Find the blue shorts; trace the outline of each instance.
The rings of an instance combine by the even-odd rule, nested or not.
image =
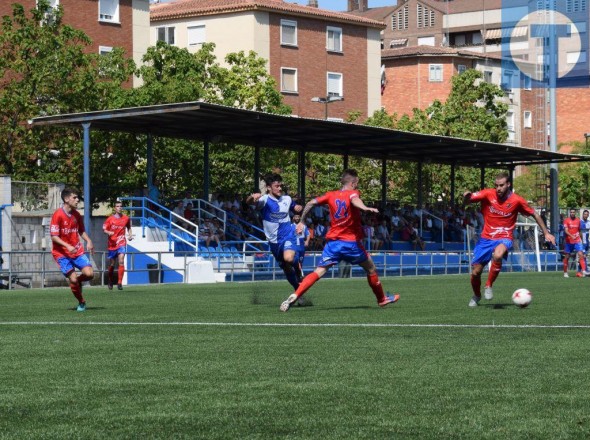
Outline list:
[[[565,254],[569,254],[575,251],[578,252],[584,252],[584,245],[580,242],[576,243],[565,243],[564,246],[564,250]]]
[[[511,250],[513,245],[512,240],[508,239],[499,239],[495,240],[483,238],[480,238],[475,247],[473,251],[473,258],[471,264],[472,265],[478,264],[485,265],[492,259],[493,252],[498,245],[504,244],[509,252]],[[507,253],[502,257],[507,260]]]
[[[279,243],[269,243],[270,250],[277,262],[284,262],[284,258],[283,255],[284,251],[290,250],[295,252],[297,251],[297,247],[294,240],[288,239],[284,241]]]
[[[295,257],[294,260],[302,264],[305,256],[305,249],[296,249]]]
[[[360,242],[350,241],[335,240],[333,241],[328,241],[325,246],[322,253],[322,257],[318,267],[328,267],[337,264],[342,260],[356,265],[361,264],[369,258],[364,246]]]
[[[124,246],[122,246],[114,250],[109,250],[108,253],[107,258],[110,259],[114,259],[120,254],[125,254],[126,252],[126,247]]]
[[[85,254],[83,254],[74,258],[62,257],[55,259],[63,275],[67,277],[76,269],[80,270],[85,267],[92,266],[88,258]]]

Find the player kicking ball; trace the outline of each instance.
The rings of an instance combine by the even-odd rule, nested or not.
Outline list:
[[[341,180],[342,186],[340,190],[331,191],[320,197],[313,199],[306,204],[296,228],[298,235],[302,232],[305,225],[305,220],[307,215],[315,205],[327,204],[329,208],[331,226],[326,236],[326,242],[319,265],[313,272],[305,277],[297,289],[280,306],[281,311],[286,312],[314,284],[327,272],[328,268],[343,260],[361,266],[367,274],[367,279],[380,307],[397,302],[399,298],[399,294],[391,295],[385,293],[377,273],[374,262],[361,243],[364,236],[361,219],[361,211],[378,212],[375,208],[367,207],[360,198],[360,193],[357,189],[359,181],[358,173],[353,169],[346,169],[343,174]]]
[[[481,299],[481,276],[484,266],[492,261],[484,291],[484,296],[487,301],[493,299],[493,291],[492,287],[502,268],[502,260],[506,258],[513,244],[513,231],[516,225],[518,214],[522,214],[526,216],[532,216],[543,232],[545,240],[555,245],[555,237],[549,233],[543,220],[527,203],[523,198],[512,191],[510,178],[510,174],[502,172],[495,177],[495,188],[486,189],[473,193],[468,191],[464,193],[464,200],[465,204],[480,202],[484,221],[484,226],[481,236],[474,249],[472,262],[471,283],[473,294],[468,307],[477,307]]]

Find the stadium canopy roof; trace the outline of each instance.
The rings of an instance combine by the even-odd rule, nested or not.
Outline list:
[[[502,144],[431,135],[346,123],[271,114],[234,108],[201,102],[188,102],[42,117],[34,118],[31,122],[32,126],[79,126],[87,123],[94,130],[147,134],[154,136],[208,141],[213,143],[226,142],[261,147],[289,149],[299,151],[358,156],[377,159],[443,164],[483,168],[510,168],[521,165],[567,162],[590,161],[590,156],[550,152]]]

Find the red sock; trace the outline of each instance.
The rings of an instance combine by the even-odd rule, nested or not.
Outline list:
[[[471,275],[471,285],[475,296],[480,297],[481,297],[481,278],[482,277],[478,276]]]
[[[112,284],[113,284],[113,278],[114,270],[114,266],[109,266],[108,271],[109,283]]]
[[[82,273],[78,276],[78,281],[80,284],[85,281],[88,281],[92,279],[92,277],[90,277]]]
[[[579,262],[581,267],[584,272],[587,271],[587,266],[586,262],[584,258],[580,258]]]
[[[123,265],[119,265],[118,270],[118,284],[122,284],[123,277],[125,269]]]
[[[298,297],[302,296],[312,285],[320,279],[316,272],[312,272],[303,279],[294,294]]]
[[[566,272],[568,271],[568,259],[564,259],[563,262],[563,271]]]
[[[491,287],[500,273],[502,265],[502,261],[501,260],[497,261],[493,260],[492,261],[486,284],[486,287]]]
[[[376,297],[378,302],[382,302],[385,298],[385,294],[377,273],[375,271],[375,273],[367,275],[367,279],[368,283],[373,291],[373,292]]]
[[[82,288],[80,282],[78,282],[74,284],[70,283],[70,287],[73,294],[75,296],[79,303],[84,303],[85,301],[82,294]]]

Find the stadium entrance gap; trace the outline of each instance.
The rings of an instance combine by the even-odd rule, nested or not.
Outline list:
[[[92,112],[39,117],[29,122],[33,126],[51,126],[82,127],[84,131],[84,200],[90,200],[90,129],[113,131],[147,135],[147,148],[146,157],[148,162],[147,183],[149,189],[153,185],[152,172],[152,140],[154,136],[196,140],[204,142],[205,166],[204,199],[209,195],[209,148],[211,143],[226,142],[251,146],[255,149],[254,182],[258,185],[260,148],[281,148],[298,152],[298,192],[305,200],[305,156],[306,152],[338,154],[343,156],[343,167],[347,168],[349,155],[375,159],[381,161],[382,200],[386,200],[386,160],[417,162],[418,183],[418,205],[422,205],[420,186],[423,163],[447,164],[451,166],[451,195],[454,200],[454,172],[456,166],[476,167],[481,169],[481,181],[483,186],[485,168],[495,168],[513,171],[516,166],[538,164],[590,161],[590,156],[557,153],[501,144],[440,136],[414,133],[355,124],[271,114],[234,108],[197,101]],[[89,210],[85,210],[85,222],[89,222]],[[552,212],[552,219],[559,219],[559,214]],[[557,225],[552,223],[552,230],[556,231]]]

